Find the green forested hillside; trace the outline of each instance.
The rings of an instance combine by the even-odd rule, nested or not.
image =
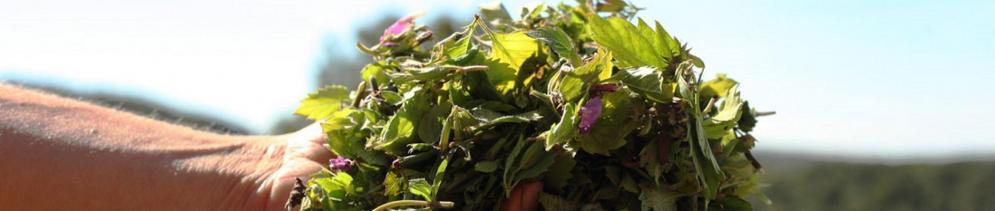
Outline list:
[[[774,202],[770,205],[755,203],[755,210],[797,211],[846,210],[995,210],[995,162],[967,162],[947,164],[917,164],[895,165],[867,164],[820,162],[798,162],[787,164],[782,164],[775,161],[769,167],[766,175],[762,176],[762,182],[770,185],[762,191]]]

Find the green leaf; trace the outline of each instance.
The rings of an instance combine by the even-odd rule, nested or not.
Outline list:
[[[387,82],[388,77],[384,68],[385,68],[383,64],[379,62],[375,62],[366,65],[361,72],[361,78],[369,83],[374,79],[381,84]]]
[[[630,22],[621,18],[615,17],[604,19],[596,15],[590,17],[589,30],[593,39],[598,43],[614,53],[616,59],[621,67],[653,66],[664,70],[668,65],[668,61],[671,57],[669,49],[654,49],[659,46],[654,44],[657,40],[656,36],[648,37],[644,34],[634,25]]]
[[[724,96],[722,105],[718,108],[718,112],[714,115],[706,119],[702,124],[705,134],[708,139],[714,139],[719,138],[727,134],[732,128],[736,126],[742,114],[742,107],[744,102],[740,99],[740,95],[737,86],[735,85],[727,89]]]
[[[530,37],[524,32],[498,33],[493,32],[484,26],[484,31],[488,33],[491,37],[492,48],[489,57],[498,63],[504,65],[508,68],[504,68],[497,64],[487,64],[490,68],[487,72],[488,77],[500,93],[506,93],[514,88],[516,79],[523,63],[531,57],[535,56],[541,51],[539,42],[535,39]]]
[[[576,160],[568,154],[559,154],[555,156],[554,163],[549,167],[548,172],[544,177],[545,185],[553,188],[560,189],[568,185],[568,181],[574,176],[571,172],[576,164]]]
[[[731,129],[724,132],[724,134],[717,138],[719,141],[724,156],[728,157],[737,151],[737,146],[741,141],[738,140],[734,131]]]
[[[443,127],[443,122],[449,115],[450,110],[452,109],[452,105],[447,102],[442,102],[431,108],[427,113],[422,116],[418,125],[418,137],[425,143],[435,143],[440,140],[439,135]]]
[[[578,109],[575,104],[569,103],[564,106],[564,112],[559,122],[553,125],[549,131],[549,134],[545,142],[545,146],[546,150],[551,150],[554,146],[567,143],[577,135],[577,113]]]
[[[620,12],[628,5],[622,0],[602,0],[604,1],[599,1],[596,5],[596,11],[601,12]]]
[[[599,49],[598,53],[594,55],[594,57],[591,61],[584,65],[579,67],[575,70],[570,72],[562,72],[563,76],[559,86],[559,90],[566,102],[574,102],[580,97],[586,94],[588,89],[595,81],[607,79],[610,77],[613,66],[611,61],[613,57],[609,52]]]
[[[467,53],[469,53],[474,46],[472,41],[474,33],[477,27],[477,23],[478,22],[474,21],[469,24],[465,26],[463,31],[455,33],[446,38],[437,45],[436,48],[440,49],[441,53],[446,56],[451,60],[463,57],[465,57]]]
[[[400,105],[403,101],[403,97],[399,94],[396,92],[387,90],[383,90],[380,92],[380,96],[384,99],[384,101],[392,105]]]
[[[301,103],[295,112],[295,113],[306,117],[313,120],[323,120],[331,116],[342,108],[343,104],[349,102],[349,91],[346,87],[339,85],[329,85],[318,90],[317,92],[311,93]]]
[[[423,197],[425,200],[432,201],[432,188],[430,184],[423,178],[416,178],[408,181],[408,192]]]
[[[326,192],[326,195],[334,199],[343,200],[348,196],[357,194],[352,184],[354,178],[350,175],[342,172],[334,173],[324,170],[313,175],[309,183],[317,184],[319,186]]]
[[[687,137],[691,147],[691,155],[696,171],[696,177],[700,185],[704,190],[704,197],[709,200],[714,199],[718,192],[719,182],[724,178],[724,174],[719,168],[702,126],[703,118],[701,113],[698,93],[692,88],[686,77],[678,77],[678,88],[682,98],[690,101],[691,106]],[[690,75],[686,73],[691,69],[678,69],[678,75]]]
[[[637,22],[638,22],[638,29],[641,36],[646,38],[651,41],[648,44],[652,45],[652,48],[656,50],[657,53],[666,58],[672,58],[673,56],[671,47],[668,43],[667,38],[670,36],[663,36],[667,32],[658,33],[653,30],[643,19],[639,18]],[[656,25],[659,26],[659,24]]]
[[[632,176],[627,173],[622,175],[622,179],[620,184],[623,189],[629,192],[634,193],[639,193],[640,191],[635,181]]]
[[[394,173],[389,171],[385,176],[384,185],[385,189],[384,190],[384,196],[394,196],[400,194],[401,192],[403,177],[400,176]]]
[[[548,194],[544,192],[540,192],[538,196],[538,200],[543,209],[547,211],[572,211],[579,210],[579,204],[575,202],[572,202],[555,195]]]
[[[670,51],[671,55],[677,56],[681,54],[681,46],[679,42],[669,34],[659,22],[655,20],[655,26],[657,38],[657,42],[661,42],[666,43],[667,47]],[[702,61],[695,56],[689,55],[699,63]],[[701,65],[695,65],[700,68],[704,68],[703,62]]]
[[[628,87],[637,93],[645,96],[651,100],[661,103],[671,103],[676,84],[664,82],[668,79],[663,76],[661,72],[651,67],[641,67],[637,68],[624,69],[613,77],[623,82]]]
[[[353,159],[357,158],[359,152],[363,150],[365,139],[368,134],[362,131],[361,125],[366,121],[365,116],[358,110],[347,109],[338,111],[321,124],[322,129],[327,134],[329,146],[334,153],[338,155]]]
[[[522,180],[535,178],[539,176],[544,172],[548,171],[549,167],[554,163],[555,159],[553,154],[545,153],[541,153],[543,154],[538,155],[538,160],[532,165],[519,172],[516,176],[516,182]],[[539,146],[538,144],[535,145]]]
[[[558,27],[553,27],[547,26],[545,27],[541,27],[529,33],[530,36],[544,43],[548,46],[559,56],[566,59],[574,66],[580,66],[582,61],[576,48],[576,43],[570,38],[568,34]]]
[[[741,198],[734,196],[726,196],[728,197],[724,197],[721,203],[724,211],[752,211],[753,209],[751,204],[747,201]]]
[[[433,179],[433,185],[431,191],[431,198],[427,198],[430,200],[436,196],[437,196],[442,182],[443,182],[445,173],[448,167],[449,160],[450,159],[446,158],[441,162],[436,170],[435,175]]]
[[[542,143],[540,143],[519,139],[512,153],[506,159],[503,183],[505,187],[506,194],[510,194],[510,190],[522,180],[536,178],[548,170],[555,160],[554,154],[545,151]],[[522,151],[524,147],[524,153]]]
[[[505,159],[504,170],[502,178],[502,182],[506,195],[509,195],[511,191],[515,184],[513,184],[514,177],[513,173],[515,173],[520,167],[515,165],[519,159],[517,159],[522,152],[522,151],[528,143],[521,137],[514,141],[515,145],[507,158]]]
[[[721,167],[724,172],[730,175],[728,179],[724,181],[724,186],[735,186],[736,188],[734,195],[744,197],[756,190],[757,182],[754,177],[757,173],[757,169],[753,166],[751,161],[747,159],[744,153],[734,153],[723,158],[723,162]]]
[[[522,7],[523,11],[520,16],[524,19],[531,18],[542,18],[540,17],[542,13],[542,12],[546,10],[548,7],[545,3],[539,2],[530,12],[527,7]]]
[[[483,52],[475,51],[470,51],[464,60],[460,61],[457,65],[486,65],[489,69],[485,72],[472,72],[465,74],[457,78],[459,80],[452,80],[453,87],[459,89],[452,89],[450,94],[454,96],[453,100],[462,100],[460,101],[454,101],[454,105],[467,106],[464,102],[470,98],[482,100],[502,100],[500,93],[495,86],[496,82],[511,80],[514,84],[515,72],[507,65],[499,62],[494,59],[486,57]]]
[[[485,21],[493,26],[498,27],[499,30],[503,30],[507,28],[513,21],[509,13],[501,3],[496,1],[496,2],[485,4],[480,5],[480,13]]]
[[[388,154],[395,155],[401,155],[407,151],[406,146],[415,140],[415,130],[417,121],[419,121],[424,113],[429,109],[429,104],[425,102],[430,100],[429,93],[422,91],[420,87],[417,87],[405,93],[403,104],[396,114],[387,121],[377,142],[373,145],[375,149],[381,149]]]
[[[480,121],[480,125],[475,126],[474,130],[485,130],[492,127],[500,124],[511,123],[523,123],[532,122],[540,120],[543,116],[537,111],[531,111],[513,115],[505,115],[485,109],[479,107],[472,110],[474,118]]]
[[[482,161],[475,164],[474,169],[479,172],[487,173],[494,172],[497,168],[498,167],[496,162],[494,161]]]
[[[389,154],[396,155],[401,155],[405,150],[397,148],[406,145],[410,142],[411,137],[413,136],[414,126],[413,119],[407,116],[414,116],[404,112],[399,112],[399,114],[391,117],[386,124],[381,135],[380,143],[375,147],[381,149],[382,149]]]
[[[661,187],[652,185],[642,185],[639,197],[641,204],[642,210],[667,211],[676,211],[677,209],[676,203],[681,195],[677,193],[672,192],[665,187]]]
[[[717,74],[716,78],[702,83],[701,88],[700,94],[702,98],[707,99],[713,97],[725,97],[728,90],[732,88],[738,84],[738,82],[734,80],[727,78],[725,74]]]
[[[602,98],[603,106],[601,115],[588,134],[583,134],[578,136],[577,141],[583,150],[594,154],[609,155],[609,152],[622,146],[627,142],[625,138],[630,133],[636,129],[642,123],[632,118],[634,109],[639,107],[626,90],[621,89],[612,93],[604,94]]]
[[[447,78],[452,73],[460,67],[456,66],[450,66],[439,66],[416,68],[407,68],[403,69],[403,72],[400,72],[388,74],[391,79],[394,83],[405,83],[413,81],[428,81],[439,80]]]

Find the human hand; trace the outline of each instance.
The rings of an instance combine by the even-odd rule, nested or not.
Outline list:
[[[307,177],[323,168],[334,155],[323,145],[326,141],[326,137],[322,131],[320,125],[316,123],[296,132],[249,143],[247,147],[263,152],[256,171],[241,180],[247,182],[249,197],[245,204],[247,209],[256,210],[286,210],[284,206],[298,177],[305,181]]]

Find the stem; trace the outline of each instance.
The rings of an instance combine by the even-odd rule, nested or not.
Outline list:
[[[377,55],[377,52],[374,50],[366,46],[361,43],[357,43],[357,48],[361,51],[369,55]]]
[[[776,111],[765,111],[761,112],[756,112],[755,116],[759,117],[766,116],[775,115],[776,113]]]
[[[417,200],[397,200],[399,201],[394,201],[383,204],[373,209],[373,211],[386,211],[391,208],[400,207],[408,207],[412,206],[425,207],[438,208],[449,209],[455,206],[455,202],[443,201],[431,202],[427,201]]]
[[[442,130],[440,136],[439,145],[440,153],[444,155],[448,151],[450,135],[452,131],[454,121],[455,121],[454,115],[458,112],[457,106],[453,106],[448,117],[444,121],[442,126]]]
[[[362,99],[364,98],[367,93],[366,88],[366,81],[361,81],[358,86],[356,92],[357,90],[357,94],[356,97],[352,103],[352,107],[359,108],[361,104]]]
[[[749,160],[755,169],[760,170],[762,167],[759,161],[753,156],[751,152],[748,151],[744,153],[746,158]]]
[[[474,66],[470,66],[460,67],[461,68],[457,69],[457,72],[461,73],[476,72],[481,72],[489,70],[487,66],[479,65],[472,65]]]
[[[702,113],[704,114],[708,114],[712,108],[714,103],[715,103],[716,99],[715,97],[711,97],[709,101]]]

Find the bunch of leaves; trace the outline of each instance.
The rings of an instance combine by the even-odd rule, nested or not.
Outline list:
[[[375,60],[362,69],[362,83],[354,90],[335,85],[324,87],[306,97],[296,113],[320,122],[328,138],[328,148],[338,156],[330,167],[310,178],[302,205],[304,210],[368,210],[423,209],[498,210],[518,184],[541,181],[542,190],[537,199],[545,210],[749,210],[752,206],[742,198],[756,192],[759,165],[749,153],[756,140],[749,134],[756,124],[756,114],[740,96],[737,82],[722,75],[707,81],[700,80],[705,64],[657,22],[652,25],[633,16],[639,9],[623,1],[581,2],[576,4],[540,5],[522,9],[521,17],[513,20],[502,5],[486,5],[468,26],[428,47],[422,44],[433,36],[426,27],[414,25],[415,16],[403,18],[386,30],[379,44],[357,46]]]

